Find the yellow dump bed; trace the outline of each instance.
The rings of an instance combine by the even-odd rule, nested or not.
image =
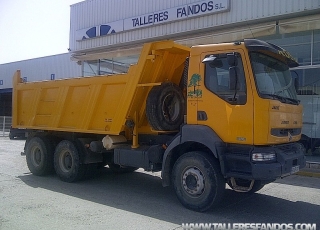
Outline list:
[[[169,81],[178,84],[182,74],[186,57],[189,56],[190,49],[170,41],[165,41],[144,44],[138,63],[130,67],[127,74],[122,74],[88,77],[64,79],[51,81],[31,82],[22,82],[19,70],[15,73],[13,81],[13,127],[20,128],[87,133],[108,134],[116,135],[125,129],[124,125],[127,120],[133,119],[135,113],[137,114],[139,129],[143,132],[152,132],[145,115],[145,107],[147,95],[153,85],[159,85],[163,82]]]

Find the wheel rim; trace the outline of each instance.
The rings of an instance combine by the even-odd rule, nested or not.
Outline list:
[[[185,191],[188,195],[195,197],[197,197],[204,193],[205,187],[205,178],[201,171],[196,167],[191,167],[193,168],[188,168],[188,169],[184,171],[182,178],[182,184]]]
[[[43,157],[44,157],[42,152],[40,148],[36,146],[34,146],[31,150],[31,159],[32,163],[35,167],[39,167],[41,165],[43,161]]]
[[[73,166],[73,158],[69,151],[65,150],[66,151],[61,152],[59,159],[59,163],[60,167],[63,172],[70,172],[72,170]]]
[[[173,94],[175,93],[171,93],[167,95],[166,96],[163,101],[162,106],[162,112],[165,119],[170,122],[173,121],[174,121],[178,118],[179,114],[179,103],[178,98]]]

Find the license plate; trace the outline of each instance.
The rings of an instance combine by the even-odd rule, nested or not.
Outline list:
[[[299,171],[299,165],[297,166],[293,166],[291,170],[291,174],[293,174]]]

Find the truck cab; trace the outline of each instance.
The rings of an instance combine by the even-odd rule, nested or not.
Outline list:
[[[173,153],[182,149],[186,152],[195,148],[199,149],[203,148],[212,153],[220,166],[221,174],[230,187],[239,192],[255,192],[261,189],[264,185],[282,177],[290,175],[298,171],[305,166],[304,148],[298,142],[301,136],[302,120],[302,106],[297,99],[295,87],[288,68],[298,65],[291,55],[281,48],[265,42],[253,39],[248,39],[241,42],[224,44],[206,45],[192,47],[190,53],[187,93],[187,123],[181,127],[179,148],[170,149]],[[193,168],[190,177],[184,174],[186,178],[191,177],[199,183],[204,177],[200,168]],[[199,192],[195,185],[192,191],[191,184],[189,189],[185,189],[186,194],[190,195]],[[164,168],[162,172],[165,183],[167,173]],[[188,183],[184,182],[184,188],[188,188]]]

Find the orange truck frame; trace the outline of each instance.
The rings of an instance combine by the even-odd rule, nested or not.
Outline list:
[[[173,185],[179,201],[187,208],[198,211],[205,211],[217,205],[222,199],[227,184],[234,190],[240,192],[255,192],[261,189],[265,184],[298,171],[305,166],[304,148],[296,141],[300,140],[302,124],[302,107],[297,99],[294,79],[290,76],[289,68],[298,65],[288,52],[275,45],[255,39],[246,39],[240,42],[194,46],[190,48],[168,41],[146,43],[142,49],[138,63],[131,66],[126,74],[120,74],[36,82],[23,82],[20,71],[16,72],[13,79],[13,128],[24,128],[27,132],[28,136],[25,146],[25,154],[28,167],[33,174],[41,176],[54,172],[64,181],[73,182],[82,179],[91,169],[106,166],[116,172],[131,172],[139,168],[149,171],[161,171],[163,186]]]

